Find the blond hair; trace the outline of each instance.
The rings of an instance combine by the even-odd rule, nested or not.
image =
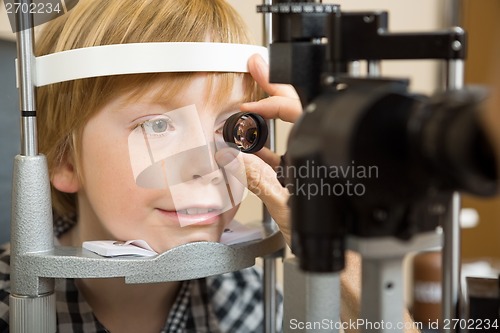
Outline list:
[[[36,52],[38,56],[72,49],[103,45],[146,42],[202,42],[206,41],[247,44],[251,42],[241,19],[231,6],[223,0],[81,0],[76,7],[67,14],[47,24],[37,39]],[[167,78],[170,83],[166,93],[174,93],[187,84],[192,77],[193,73],[158,73],[111,76],[77,80],[60,83],[38,88],[37,95],[39,144],[40,152],[47,155],[50,177],[62,162],[70,161],[78,170],[82,131],[89,119],[111,99],[121,94],[131,92],[137,96],[151,88],[158,80]],[[247,90],[246,100],[256,99],[257,92],[255,85],[248,74],[224,73],[212,73],[210,78],[217,80],[217,89],[219,97],[226,95],[237,77],[243,75]],[[52,187],[52,200],[54,209],[57,214],[62,216],[77,213],[75,194],[61,192]]]

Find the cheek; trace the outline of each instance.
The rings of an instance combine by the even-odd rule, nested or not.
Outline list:
[[[117,179],[119,179],[119,183],[129,183],[133,178],[131,165],[129,155],[127,140],[119,140],[116,136],[102,128],[102,130],[90,128],[84,132],[82,139],[81,165],[83,169],[81,173],[85,180],[96,179],[106,184],[113,183],[118,183]]]
[[[113,139],[111,135],[103,135],[94,131],[88,131],[82,139],[81,165],[82,167],[81,173],[83,189],[90,202],[92,208],[99,216],[104,221],[115,221],[134,214],[133,207],[136,205],[130,205],[131,202],[139,203],[140,196],[133,177],[128,151],[127,143],[120,143]]]
[[[227,211],[222,214],[223,218],[224,229],[232,220],[233,220],[239,208],[239,204]]]

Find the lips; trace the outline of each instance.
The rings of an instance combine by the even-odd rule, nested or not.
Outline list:
[[[189,208],[180,209],[176,211],[170,210],[164,210],[160,209],[163,215],[165,215],[176,222],[180,224],[181,227],[192,225],[208,225],[213,224],[219,221],[222,210],[218,208],[192,207],[187,207]]]

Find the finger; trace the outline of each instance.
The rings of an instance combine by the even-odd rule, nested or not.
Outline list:
[[[246,195],[247,183],[244,161],[243,162],[242,154],[234,148],[225,148],[218,150],[215,154],[215,160],[223,172],[224,180],[229,191],[228,193],[232,199],[232,203],[236,205],[242,202],[242,201]]]
[[[277,154],[272,151],[268,148],[267,147],[263,147],[262,149],[255,153],[255,154],[265,162],[271,166],[274,170],[280,165],[281,159],[280,155]]]
[[[299,100],[297,99],[287,98],[279,96],[273,96],[254,102],[243,103],[240,108],[243,112],[252,112],[260,115],[267,119],[280,119],[289,122],[296,122],[298,118],[302,115],[302,108]]]
[[[299,99],[299,98],[293,86],[284,84],[271,84],[269,81],[269,67],[268,65],[261,56],[256,54],[250,57],[248,64],[249,71],[254,79],[265,92],[272,96],[283,96],[292,98]]]
[[[266,163],[257,156],[248,154],[242,154],[245,165],[248,187],[249,190],[259,197],[267,208],[269,212],[278,225],[287,243],[290,244],[290,237],[291,233],[290,224],[290,212],[287,203],[289,196],[287,189],[283,188],[278,181],[276,177],[276,172]]]
[[[215,153],[215,159],[218,165],[226,171],[226,175],[228,174],[239,181],[243,186],[247,187],[245,166],[242,154],[239,150],[229,147],[220,149]]]

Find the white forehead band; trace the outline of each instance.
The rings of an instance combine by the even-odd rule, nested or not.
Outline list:
[[[109,45],[75,49],[51,54],[36,58],[36,66],[35,85],[40,86],[67,81],[86,78],[114,75],[147,73],[170,72],[248,72],[247,63],[251,55],[258,53],[267,61],[268,53],[266,48],[254,45],[204,42],[196,43],[178,42],[180,43],[138,43]]]

